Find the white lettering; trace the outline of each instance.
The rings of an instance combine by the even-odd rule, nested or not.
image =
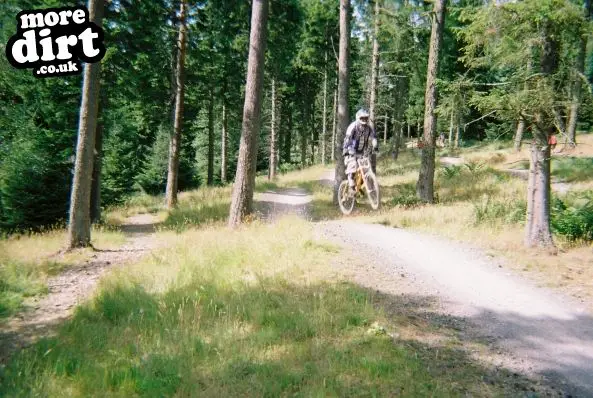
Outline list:
[[[52,41],[51,37],[47,37],[39,41],[43,49],[43,53],[41,59],[43,61],[52,61],[56,59],[53,52]],[[48,36],[51,32],[51,30],[46,28],[39,32],[40,37],[44,37]]]
[[[43,27],[44,25],[43,18],[43,14],[41,13],[37,13],[35,14],[26,14],[21,16],[21,29],[27,29],[32,28]]]
[[[17,63],[23,64],[29,62],[35,62],[39,60],[36,48],[35,31],[28,31],[23,34],[24,39],[20,39],[15,41],[12,47],[12,56]],[[25,47],[26,49],[26,56],[25,53]]]
[[[60,11],[59,16],[60,14],[60,25],[64,25],[65,26],[69,24],[68,18],[72,16],[72,11],[70,10],[62,10],[64,11]]]
[[[58,47],[57,59],[64,60],[71,59],[72,55],[69,50],[69,46],[75,46],[78,41],[77,37],[74,34],[69,36],[61,36],[55,40]]]
[[[85,21],[85,14],[83,10],[79,9],[78,9],[73,12],[72,17],[73,22],[77,24],[83,24]]]
[[[94,57],[98,55],[100,50],[93,47],[93,39],[98,38],[98,33],[94,33],[90,27],[81,32],[78,37],[83,43],[83,52],[85,56],[90,58]]]
[[[58,24],[59,20],[59,17],[57,13],[52,11],[46,14],[44,18],[45,24],[50,27],[52,27]]]

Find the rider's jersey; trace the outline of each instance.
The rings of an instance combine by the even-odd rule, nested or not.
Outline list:
[[[353,148],[357,154],[365,154],[369,152],[372,147],[372,140],[376,138],[375,130],[369,124],[363,125],[355,121],[348,126],[344,140],[343,149],[343,155],[347,154],[349,148]]]

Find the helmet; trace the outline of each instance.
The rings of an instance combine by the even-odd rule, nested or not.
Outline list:
[[[364,125],[365,125],[368,123],[369,115],[368,111],[366,109],[362,108],[358,110],[356,114],[356,120],[360,123]]]

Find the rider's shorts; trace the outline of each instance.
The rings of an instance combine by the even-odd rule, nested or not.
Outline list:
[[[346,167],[345,174],[350,174],[355,173],[357,169],[357,165],[356,158],[355,156],[346,156],[344,159],[344,163]]]

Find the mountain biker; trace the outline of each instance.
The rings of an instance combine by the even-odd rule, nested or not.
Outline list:
[[[365,109],[359,109],[356,114],[356,120],[349,125],[347,129],[343,145],[343,150],[342,154],[346,168],[346,173],[351,191],[355,191],[355,183],[352,175],[356,172],[357,166],[356,158],[362,155],[369,156],[372,148],[376,152],[378,148],[375,130],[369,123],[369,112]]]

